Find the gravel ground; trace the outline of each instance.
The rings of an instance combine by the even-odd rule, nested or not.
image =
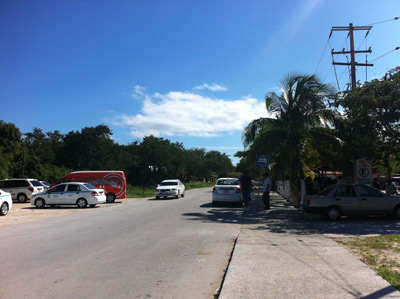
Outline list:
[[[43,209],[38,209],[30,204],[29,202],[24,203],[14,202],[12,208],[6,216],[0,216],[0,227],[8,226],[43,219],[67,215],[87,211],[91,209],[106,208],[115,205],[123,204],[137,201],[142,200],[146,200],[149,198],[126,198],[121,200],[117,200],[113,203],[109,204],[109,203],[100,204],[93,208],[88,208],[80,209],[75,206],[59,206],[52,208],[47,207]]]

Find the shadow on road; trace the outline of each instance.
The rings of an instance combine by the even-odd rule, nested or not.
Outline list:
[[[183,215],[190,220],[204,222],[237,223],[235,224],[250,225],[249,229],[262,231],[263,230],[269,231],[275,233],[286,233],[302,235],[323,234],[357,236],[391,234],[400,234],[400,222],[391,217],[380,216],[378,217],[345,217],[338,221],[329,221],[317,214],[305,214],[300,210],[293,207],[287,204],[286,200],[277,195],[271,197],[271,210],[263,211],[263,204],[259,196],[253,195],[254,200],[250,204],[250,210],[244,213],[242,207],[233,205],[227,205],[219,207],[213,207],[211,203],[203,204],[201,207],[208,210],[201,213],[184,213]]]

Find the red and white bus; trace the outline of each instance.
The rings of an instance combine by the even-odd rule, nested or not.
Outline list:
[[[76,171],[68,174],[57,180],[51,187],[58,184],[68,182],[78,182],[89,183],[97,188],[104,189],[106,194],[106,199],[109,204],[115,201],[115,199],[121,199],[126,198],[126,182],[125,175],[123,171]]]

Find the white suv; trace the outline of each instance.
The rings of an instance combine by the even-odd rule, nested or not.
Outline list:
[[[13,200],[17,200],[22,203],[26,202],[29,199],[36,194],[44,191],[44,187],[38,180],[34,179],[6,179],[0,181],[0,189],[11,194]]]

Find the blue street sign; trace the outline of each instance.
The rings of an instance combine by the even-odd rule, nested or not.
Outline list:
[[[269,156],[267,155],[257,155],[256,158],[256,167],[258,168],[269,169]]]

